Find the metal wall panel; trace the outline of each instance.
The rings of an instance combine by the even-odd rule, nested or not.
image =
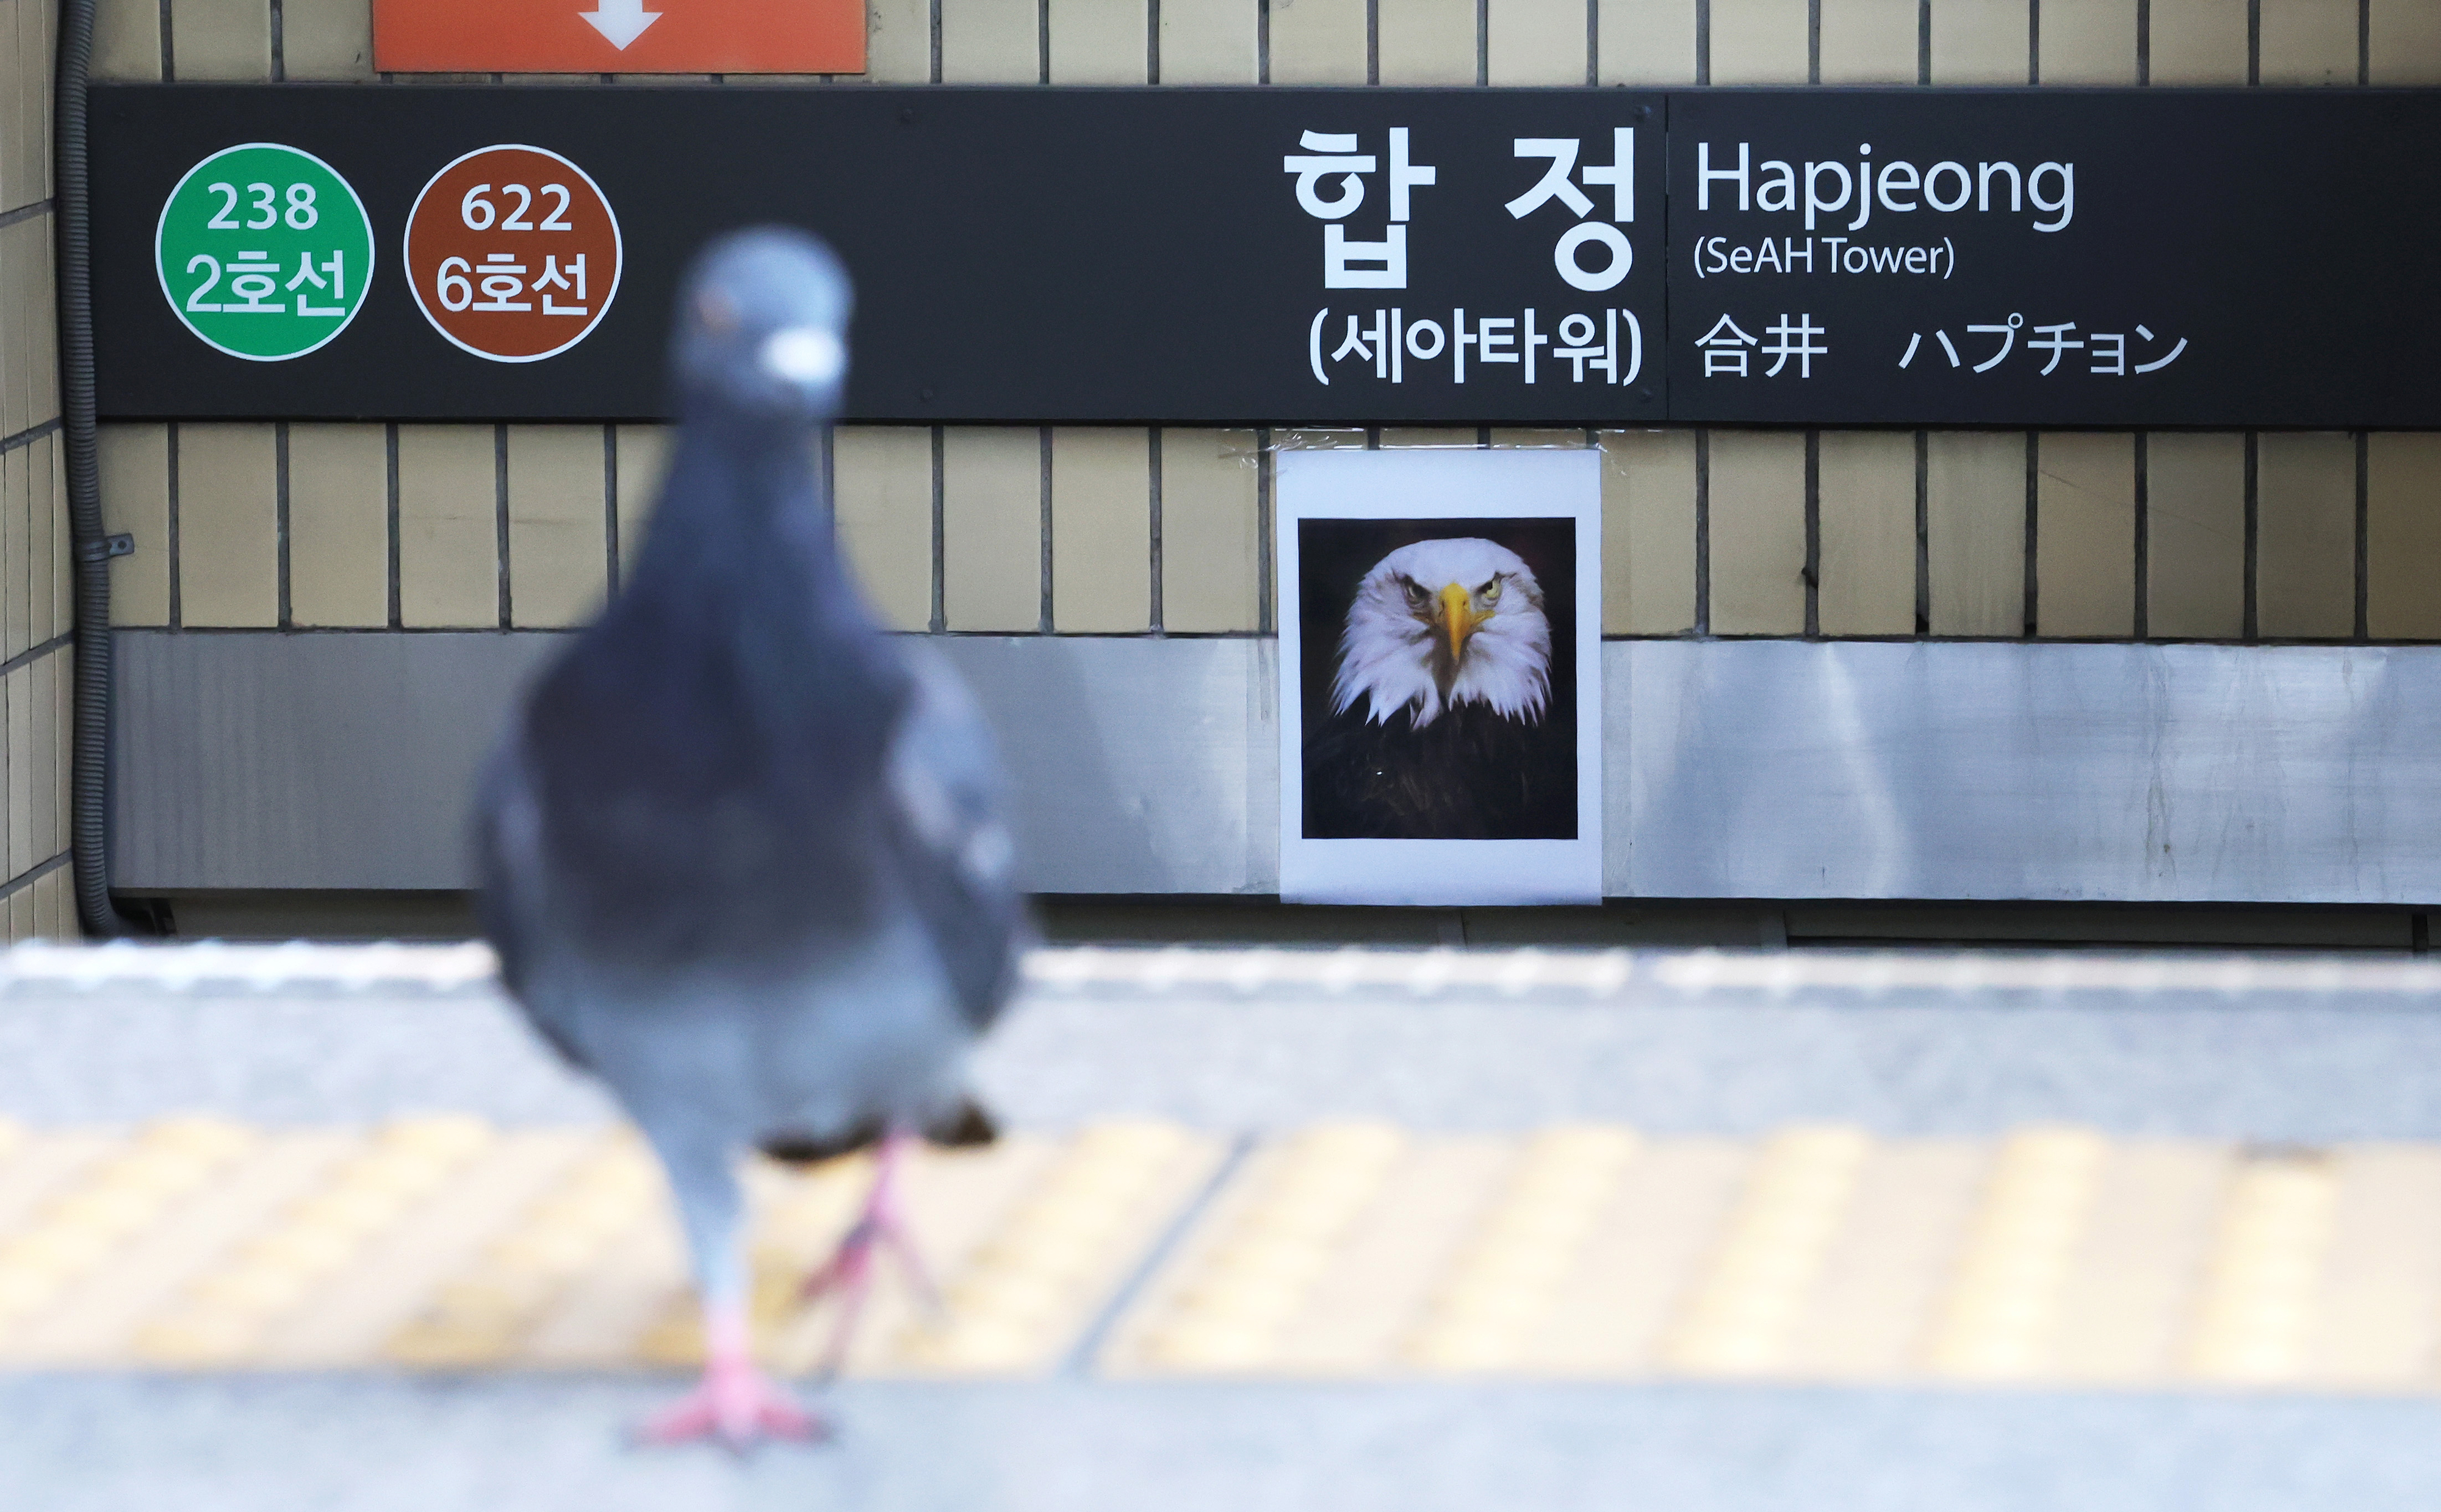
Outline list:
[[[2006,899],[2425,904],[2441,900],[2441,647],[1637,640],[1605,644],[1606,891],[1657,897]],[[463,801],[502,708],[556,637],[549,634],[205,634],[121,631],[114,857],[124,889],[462,887]],[[1004,741],[1028,885],[1060,892],[1268,892],[1277,887],[1275,644],[1254,639],[953,638],[935,642],[965,673]]]
[[[1271,892],[1277,888],[1276,643],[1267,639],[954,638],[939,642],[967,679],[998,734],[1009,770],[1022,875],[1033,890],[1070,892]]]
[[[2441,653],[2431,648],[2088,644],[1643,641],[1609,645],[1606,690],[1613,816],[1606,858],[1610,891],[1650,896],[2424,903],[2441,899]]]
[[[515,691],[564,638],[550,633],[178,634],[119,632],[112,850],[117,885],[126,890],[277,889],[447,889],[466,886],[465,807],[475,776]],[[1028,886],[1054,891],[1271,891],[1276,885],[1277,782],[1273,642],[1235,639],[947,638],[937,642],[973,686],[1018,777],[1017,826]]]
[[[115,885],[124,889],[444,889],[467,886],[465,804],[504,708],[530,671],[566,638],[552,633],[451,633],[188,634],[123,630],[116,635],[116,718],[111,836]]]

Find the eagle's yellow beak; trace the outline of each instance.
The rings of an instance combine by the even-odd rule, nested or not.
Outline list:
[[[1439,594],[1444,612],[1445,625],[1453,663],[1460,659],[1466,639],[1473,634],[1478,621],[1473,610],[1471,597],[1465,588],[1455,582],[1443,587]]]

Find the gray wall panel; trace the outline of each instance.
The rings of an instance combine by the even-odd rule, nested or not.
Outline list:
[[[1643,641],[1606,647],[1608,756],[1619,794],[1607,856],[1616,891],[1649,896],[2426,903],[2441,898],[2441,647]]]
[[[128,889],[442,889],[466,886],[465,811],[472,782],[494,739],[501,712],[528,673],[566,638],[543,633],[298,634],[119,632],[114,638],[117,658],[112,851],[115,885]]]
[[[123,889],[447,889],[466,886],[465,807],[477,771],[520,683],[565,638],[548,633],[188,633],[119,631],[113,847],[115,882]],[[960,637],[938,642],[974,688],[1017,775],[1016,818],[1027,884],[1054,891],[1264,891],[1275,888],[1277,762],[1271,641]]]
[[[1614,894],[1665,897],[2045,899],[2418,904],[2441,901],[2441,648],[1649,640],[1605,645],[1606,889]],[[462,887],[463,804],[476,768],[518,682],[559,638],[543,634],[121,634],[114,856],[126,889]],[[1029,885],[1057,891],[1262,892],[1276,888],[1277,775],[1275,644],[1257,639],[956,637],[937,642],[973,685],[1016,774],[1015,813]]]
[[[1024,876],[1036,891],[1083,892],[1266,892],[1277,890],[1278,771],[1275,641],[1241,639],[954,638],[940,642],[974,690],[997,732],[1014,779],[1014,807]]]

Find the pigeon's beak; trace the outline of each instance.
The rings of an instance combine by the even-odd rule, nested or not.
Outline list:
[[[821,389],[837,383],[845,370],[846,357],[845,347],[836,333],[820,327],[798,326],[780,329],[765,340],[759,358],[766,371],[792,387],[804,389]]]
[[[1444,625],[1453,664],[1461,658],[1466,640],[1474,634],[1478,621],[1473,610],[1471,597],[1463,586],[1454,582],[1440,590],[1439,596],[1443,608]]]

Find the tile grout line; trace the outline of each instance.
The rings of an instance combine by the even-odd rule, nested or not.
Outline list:
[[[2131,624],[2133,639],[2140,641],[2150,639],[2150,544],[2149,433],[2140,430],[2134,434],[2132,447],[2133,474],[2133,578]]]
[[[929,631],[936,635],[946,631],[946,428],[940,424],[931,427],[931,480],[930,592]]]
[[[397,422],[385,424],[387,567],[386,596],[386,629],[394,630],[404,629],[401,561],[402,551],[400,432]]]
[[[507,423],[496,422],[493,425],[495,504],[497,628],[506,630],[513,628],[510,481],[510,464]]]
[[[1148,632],[1155,636],[1166,635],[1165,603],[1164,470],[1164,428],[1155,426],[1148,428]]]
[[[622,545],[618,513],[619,470],[615,423],[605,423],[602,427],[603,445],[606,575],[608,598],[615,599],[622,588],[621,556]],[[825,478],[823,498],[828,502],[828,484]],[[827,435],[825,431],[825,452],[827,448]]]
[[[1276,635],[1276,583],[1275,463],[1273,428],[1266,426],[1256,429],[1257,568],[1257,636]]]
[[[1203,1184],[1158,1234],[1135,1266],[1127,1272],[1054,1372],[1057,1377],[1074,1378],[1093,1377],[1094,1361],[1118,1325],[1157,1274],[1182,1245],[1261,1141],[1255,1133],[1239,1133]]]
[[[170,629],[177,629],[183,626],[180,496],[180,423],[173,421],[165,425],[167,534],[168,618]]]
[[[1037,634],[1053,635],[1056,625],[1055,580],[1054,439],[1051,425],[1038,426],[1039,472],[1039,605]]]
[[[2360,430],[2353,436],[2353,604],[2352,636],[2359,642],[2370,641],[2370,481],[2369,431]]]
[[[291,443],[290,422],[280,421],[274,424],[275,460],[276,621],[278,628],[283,631],[293,628],[291,515]]]

